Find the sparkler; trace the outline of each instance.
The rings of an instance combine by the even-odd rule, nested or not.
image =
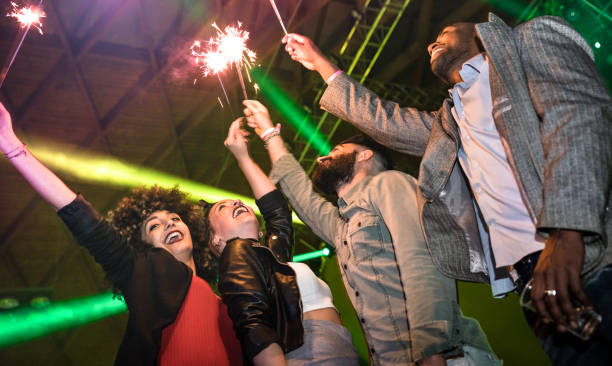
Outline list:
[[[269,0],[278,19],[285,34],[286,35],[288,35],[288,33],[286,29],[283,21],[278,10],[274,0]]]
[[[219,74],[221,72],[228,68],[228,64],[222,54],[217,50],[213,50],[201,51],[201,42],[196,39],[190,48],[192,56],[195,56],[196,65],[202,63],[201,70],[204,77],[214,74],[216,75],[228,105],[230,105],[229,99]],[[194,84],[198,80],[194,79]],[[219,101],[222,107],[223,109],[223,104]]]
[[[228,26],[223,30],[214,23],[212,25],[217,32],[217,38],[211,38],[208,42],[209,48],[205,51],[201,51],[202,44],[198,41],[195,41],[191,48],[192,55],[196,57],[196,63],[202,62],[202,75],[207,76],[213,74],[217,75],[229,106],[229,101],[219,74],[229,68],[235,66],[242,89],[244,98],[248,99],[245,85],[241,70],[242,66],[249,70],[256,58],[256,53],[246,47],[246,42],[249,37],[249,33],[241,28],[242,24],[238,21],[237,26]]]
[[[9,51],[8,56],[4,64],[0,73],[0,87],[1,87],[16,56],[31,26],[33,26],[38,29],[39,33],[42,34],[42,21],[39,19],[46,16],[44,12],[39,7],[35,6],[25,6],[20,8],[18,4],[14,2],[11,2],[12,12],[5,15],[8,17],[14,17],[20,23],[20,29],[14,43]],[[40,0],[38,6],[43,2]]]
[[[212,26],[217,30],[217,38],[211,41],[213,44],[217,46],[217,50],[223,55],[228,65],[235,65],[238,76],[242,89],[244,98],[248,99],[245,85],[241,70],[242,64],[249,70],[256,57],[256,53],[246,47],[246,42],[249,37],[249,32],[241,29],[242,24],[238,21],[237,26],[238,27],[228,26],[222,31],[214,22]]]

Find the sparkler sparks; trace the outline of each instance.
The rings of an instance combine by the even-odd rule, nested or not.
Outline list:
[[[212,44],[217,46],[217,50],[221,53],[226,60],[228,64],[244,64],[248,69],[256,59],[256,53],[246,47],[246,42],[249,38],[249,32],[241,29],[242,23],[238,22],[236,27],[227,25],[223,31],[214,22],[212,25],[217,31],[217,38],[211,40]]]
[[[202,64],[201,69],[202,75],[205,77],[213,74],[217,74],[227,69],[229,65],[222,53],[217,50],[208,50],[202,51],[201,41],[195,40],[191,47],[191,55],[195,57],[195,63],[198,65]]]
[[[226,26],[223,30],[214,23],[212,25],[215,29],[218,37],[209,39],[207,49],[203,50],[201,41],[194,41],[191,47],[191,53],[195,58],[196,65],[200,65],[201,74],[205,77],[214,74],[218,77],[221,87],[225,95],[227,104],[230,104],[219,74],[227,69],[235,66],[241,85],[243,93],[245,99],[247,99],[246,89],[244,85],[241,69],[243,65],[248,71],[256,60],[256,53],[246,47],[246,42],[249,38],[249,32],[241,29],[242,23],[237,21],[237,26]]]
[[[33,26],[38,29],[39,33],[43,35],[42,28],[42,23],[40,18],[46,17],[45,12],[39,8],[34,6],[26,6],[20,7],[16,2],[11,2],[12,12],[8,13],[6,17],[12,17],[16,18],[22,28],[29,27]]]

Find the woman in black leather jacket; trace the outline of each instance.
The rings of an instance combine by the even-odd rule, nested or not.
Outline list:
[[[293,240],[291,213],[285,198],[249,156],[246,143],[247,132],[240,128],[240,119],[231,125],[225,144],[235,156],[253,191],[257,205],[265,221],[266,231],[262,245],[260,241],[259,224],[253,210],[238,200],[222,200],[208,207],[207,219],[210,230],[209,245],[215,255],[219,256],[219,288],[242,347],[245,360],[254,365],[305,365],[316,362],[320,365],[358,365],[358,356],[352,345],[350,334],[342,325],[337,310],[333,306],[329,289],[306,265],[290,263]],[[302,311],[302,301],[306,301],[300,291],[308,292],[309,311]],[[303,287],[306,280],[318,290],[327,288],[328,296],[312,291],[311,286]]]

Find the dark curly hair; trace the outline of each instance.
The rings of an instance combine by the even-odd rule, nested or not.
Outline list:
[[[108,212],[108,220],[114,229],[126,238],[128,244],[138,251],[143,251],[153,246],[141,240],[141,227],[144,220],[153,212],[163,210],[178,214],[190,231],[193,244],[193,256],[197,275],[213,285],[216,281],[217,271],[216,265],[217,263],[208,247],[208,230],[203,207],[188,201],[187,194],[180,191],[177,185],[170,190],[159,186],[153,186],[149,188],[142,186],[138,186],[133,189],[119,204],[114,210]]]

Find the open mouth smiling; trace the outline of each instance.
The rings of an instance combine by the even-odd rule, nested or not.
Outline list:
[[[183,233],[178,230],[173,230],[175,231],[171,231],[166,237],[164,241],[165,244],[172,244],[183,239],[184,236]]]
[[[239,206],[234,209],[232,214],[232,218],[235,218],[242,214],[247,213],[248,213],[248,211],[247,207],[243,206]]]
[[[441,46],[437,46],[431,53],[430,60],[430,62],[432,62],[437,58],[439,54],[447,50],[446,49],[446,48]]]

